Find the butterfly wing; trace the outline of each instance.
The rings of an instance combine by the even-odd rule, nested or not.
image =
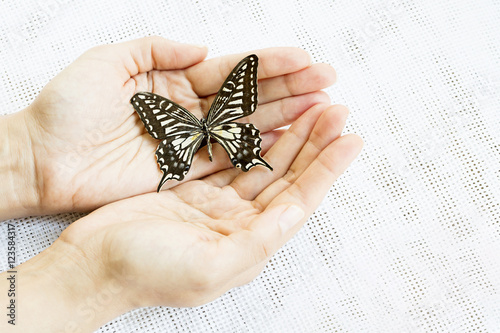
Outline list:
[[[175,103],[161,96],[152,93],[142,92],[134,95],[130,101],[151,136],[162,140],[158,146],[156,154],[158,164],[163,173],[163,175],[157,190],[159,191],[163,185],[167,180],[173,179],[181,181],[187,173],[191,165],[193,157],[204,138],[203,128],[199,120],[187,110]]]
[[[141,92],[135,94],[130,101],[151,136],[157,139],[164,139],[169,136],[174,136],[186,132],[197,130],[202,128],[200,121],[191,113],[183,107],[168,99],[156,94],[145,92]]]
[[[230,122],[231,121],[252,114],[255,110],[257,106],[257,77],[258,57],[254,54],[248,56],[239,62],[226,79],[215,98],[208,113],[207,120],[208,126],[213,126]]]
[[[220,144],[224,147],[233,165],[240,168],[245,172],[254,166],[258,165],[262,165],[273,171],[271,166],[260,156],[261,149],[260,144],[262,140],[260,137],[260,132],[253,125],[248,123],[246,124],[232,122],[216,126],[209,128],[209,134]]]
[[[157,161],[163,174],[162,178],[156,191],[159,192],[164,183],[169,180],[172,179],[179,181],[183,180],[190,168],[194,155],[197,151],[204,137],[203,131],[201,131],[178,135],[162,140],[157,149],[156,152]]]

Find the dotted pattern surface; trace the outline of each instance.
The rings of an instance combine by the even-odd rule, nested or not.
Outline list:
[[[492,0],[464,1],[354,0],[265,0],[144,1],[8,0],[0,2],[0,86],[1,114],[13,113],[27,106],[48,81],[90,47],[156,34],[180,41],[209,45],[210,57],[273,46],[299,46],[310,52],[315,62],[328,62],[337,69],[339,84],[327,90],[333,102],[347,104],[351,110],[346,131],[360,133],[366,144],[359,158],[337,182],[304,228],[274,256],[261,275],[250,284],[230,291],[210,304],[196,308],[180,309],[163,307],[136,309],[101,327],[102,332],[500,332],[500,2]],[[24,218],[10,221],[18,225],[18,258],[24,262],[49,246],[69,224],[79,218],[80,213]],[[0,224],[0,270],[6,270],[6,221]]]

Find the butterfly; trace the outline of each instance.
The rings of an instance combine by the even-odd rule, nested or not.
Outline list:
[[[158,193],[167,180],[173,179],[179,181],[183,180],[190,168],[194,155],[204,142],[206,143],[210,161],[212,161],[212,139],[219,143],[226,151],[232,164],[246,172],[256,165],[261,165],[271,170],[274,169],[260,156],[261,148],[260,132],[253,124],[233,122],[234,120],[250,115],[255,112],[257,105],[257,77],[258,57],[254,53],[241,60],[230,73],[219,90],[209,110],[206,118],[197,119],[193,114],[183,107],[168,99],[156,94],[147,92],[140,92],[135,94],[130,101],[151,136],[156,139],[162,140],[156,150],[157,161],[163,175],[157,189]]]

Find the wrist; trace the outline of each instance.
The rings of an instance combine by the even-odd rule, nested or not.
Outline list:
[[[32,144],[29,126],[26,116],[27,111],[23,110],[14,114],[6,116],[0,117],[0,136],[2,137],[0,141],[0,172],[2,180],[0,187],[0,196],[2,199],[0,202],[0,220],[31,215],[36,215],[41,213],[40,204],[40,194],[36,167],[32,150]]]
[[[15,268],[17,296],[16,301],[17,311],[15,327],[4,319],[0,324],[0,331],[4,332],[3,328],[23,332],[92,332],[115,317],[131,309],[125,299],[126,290],[123,286],[106,277],[97,260],[88,256],[75,246],[59,239],[47,249],[25,263]],[[7,296],[8,284],[11,283],[7,279],[12,273],[2,273],[0,281],[2,288],[0,292],[1,299]],[[7,300],[1,304],[8,304],[11,300]]]

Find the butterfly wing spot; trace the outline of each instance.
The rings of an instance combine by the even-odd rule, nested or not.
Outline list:
[[[233,100],[227,103],[227,105],[238,105],[242,103],[242,99],[236,99],[238,100]]]
[[[190,165],[186,165],[184,168],[183,174],[184,176],[187,175],[187,174],[190,169]]]

